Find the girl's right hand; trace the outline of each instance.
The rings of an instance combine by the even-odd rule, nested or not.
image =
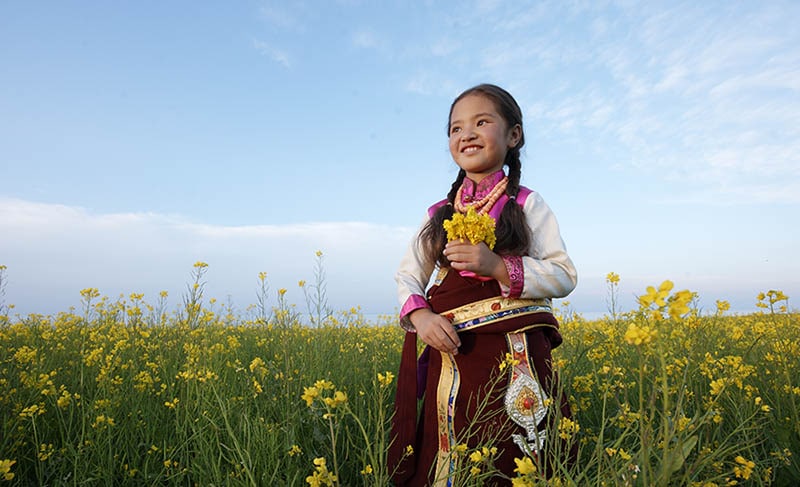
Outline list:
[[[419,337],[423,342],[440,351],[457,355],[461,342],[459,337],[449,320],[427,308],[421,308],[412,312],[409,317],[416,330]]]

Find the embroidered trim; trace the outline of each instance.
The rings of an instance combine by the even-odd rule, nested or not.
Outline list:
[[[505,334],[510,354],[517,363],[510,371],[509,385],[505,397],[505,408],[510,418],[518,425],[525,429],[526,435],[513,434],[512,439],[526,455],[537,455],[544,445],[545,435],[538,432],[537,427],[547,414],[547,396],[537,379],[529,360],[527,339],[525,333],[516,332]]]
[[[410,319],[409,315],[415,310],[423,308],[430,308],[430,307],[427,301],[423,296],[414,294],[414,295],[409,296],[400,312],[400,325],[405,331],[416,332],[413,324]]]
[[[510,279],[510,287],[507,296],[511,298],[518,298],[522,294],[524,283],[524,273],[523,260],[521,256],[503,256],[502,258]]]
[[[410,296],[409,296],[401,310],[400,315],[401,317],[405,317],[415,310],[422,308],[428,308],[430,307],[427,301],[424,297],[420,295],[415,294]]]
[[[517,299],[502,297],[493,297],[464,305],[460,307],[441,313],[445,318],[449,319],[457,331],[472,329],[516,316],[541,312],[552,312],[551,299]]]
[[[455,401],[460,385],[460,379],[458,367],[453,356],[449,353],[441,352],[442,364],[437,390],[437,412],[438,440],[439,446],[437,456],[434,483],[435,487],[448,486],[452,485],[453,476],[456,469],[456,456],[451,453],[455,443],[454,418]]]

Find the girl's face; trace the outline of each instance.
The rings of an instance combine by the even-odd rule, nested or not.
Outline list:
[[[467,176],[477,183],[488,175],[502,169],[507,151],[518,144],[521,136],[521,128],[518,124],[510,127],[498,112],[493,102],[488,98],[479,94],[471,94],[461,99],[453,107],[450,120],[449,148],[452,156],[457,165],[465,171]]]

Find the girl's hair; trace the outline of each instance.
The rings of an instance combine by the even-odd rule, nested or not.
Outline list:
[[[524,135],[521,110],[514,98],[505,90],[493,84],[481,84],[464,91],[451,104],[447,127],[448,137],[450,133],[450,120],[455,105],[464,98],[471,95],[482,96],[491,101],[500,115],[510,128],[518,124],[520,128],[520,138],[518,144],[507,151],[504,163],[508,168],[508,182],[506,194],[515,199],[518,193],[521,174],[520,150],[524,144]],[[531,234],[522,209],[512,198],[504,207],[496,223],[496,242],[494,251],[501,255],[526,255],[530,245]],[[453,216],[454,210],[453,205],[456,194],[467,173],[460,168],[457,178],[453,183],[447,197],[449,203],[438,208],[420,233],[424,251],[429,261],[447,267],[450,263],[442,253],[447,242],[446,233],[442,223]]]

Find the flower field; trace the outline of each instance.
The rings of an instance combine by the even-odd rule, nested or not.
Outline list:
[[[270,294],[264,273],[260,274],[259,302],[241,313],[203,297],[204,263],[197,263],[181,305],[169,312],[164,294],[150,304],[139,293],[110,300],[91,288],[81,292],[82,308],[48,316],[13,317],[0,300],[0,485],[390,485],[385,463],[393,396],[403,336],[392,315],[367,322],[357,308],[335,313],[326,307],[321,259],[316,284],[299,283],[308,300],[302,313],[285,299],[285,289]],[[619,276],[608,275],[610,314],[601,320],[586,321],[563,304],[559,314],[565,343],[553,352],[573,410],[573,421],[562,420],[553,435],[576,443],[579,457],[574,466],[556,462],[554,478],[544,481],[538,461],[520,455],[514,485],[636,485],[649,486],[800,485],[800,315],[789,311],[787,296],[772,290],[756,297],[761,313],[726,316],[727,302],[718,301],[716,315],[699,315],[690,291],[674,291],[669,280],[639,296],[639,310],[620,314],[614,307]],[[455,449],[464,472],[457,485],[480,485],[491,472],[492,445]]]

